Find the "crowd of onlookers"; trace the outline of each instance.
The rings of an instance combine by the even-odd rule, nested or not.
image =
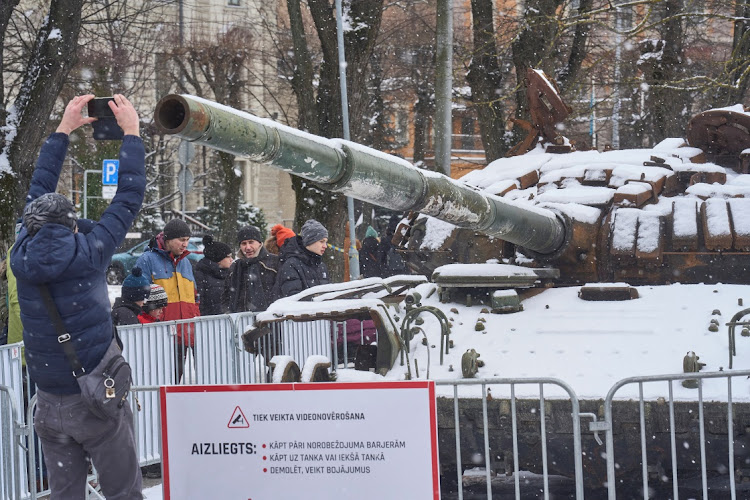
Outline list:
[[[262,312],[277,299],[289,296],[316,285],[329,283],[328,269],[322,258],[328,247],[328,230],[313,218],[304,223],[299,235],[280,224],[271,227],[271,236],[264,240],[259,229],[251,225],[243,226],[237,231],[235,260],[233,247],[208,235],[203,237],[203,259],[193,265],[188,258],[187,244],[192,232],[186,222],[173,218],[151,241],[123,282],[121,296],[117,298],[112,311],[114,325],[125,325],[247,311]],[[409,272],[391,242],[400,217],[393,216],[382,239],[372,226],[368,226],[362,243],[357,240],[362,278],[385,277]],[[179,338],[187,347],[193,344],[191,331],[186,326]]]

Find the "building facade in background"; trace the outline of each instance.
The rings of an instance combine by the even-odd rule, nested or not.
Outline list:
[[[176,27],[184,58],[201,57],[201,51],[213,52],[193,66],[176,64],[174,54],[177,50],[169,51],[156,58],[156,73],[161,75],[161,80],[154,90],[155,101],[170,92],[179,92],[182,85],[189,93],[211,100],[223,101],[232,107],[269,119],[293,119],[295,115],[290,108],[293,101],[290,91],[284,81],[278,77],[276,60],[277,10],[273,3],[260,0],[182,0],[173,5],[172,40]],[[240,158],[235,158],[236,171],[242,172],[241,193],[243,201],[262,209],[269,225],[280,223],[289,225],[294,218],[295,200],[288,173]],[[208,205],[206,197],[220,195],[208,189],[212,181],[209,165],[214,152],[199,146],[189,168],[194,171],[197,186],[187,194],[187,212]],[[222,100],[221,89],[233,85],[240,87],[236,99]],[[234,57],[243,59],[233,67],[219,60]],[[168,69],[159,67],[159,60],[169,60]],[[180,209],[180,199],[172,203],[173,208]],[[221,73],[237,71],[236,75]]]

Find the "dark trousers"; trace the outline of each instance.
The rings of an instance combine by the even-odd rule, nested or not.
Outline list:
[[[34,428],[41,441],[48,472],[48,479],[51,492],[50,500],[84,500],[90,458],[98,473],[102,492],[108,500],[142,500],[142,479],[137,454],[132,413],[129,404],[125,404],[118,418],[105,420],[98,418],[87,409],[81,400],[80,394],[68,395],[53,395],[40,390],[34,418]]]
[[[181,383],[181,380],[184,373],[184,367],[189,346],[187,346],[183,343],[178,340],[175,344],[174,355],[174,375],[175,377],[174,384],[177,385]]]

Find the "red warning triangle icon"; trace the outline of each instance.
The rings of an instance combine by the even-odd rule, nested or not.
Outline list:
[[[234,411],[227,425],[228,428],[249,428],[249,423],[247,419],[239,406],[237,406]]]

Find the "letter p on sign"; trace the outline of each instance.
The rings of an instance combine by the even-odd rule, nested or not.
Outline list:
[[[118,181],[119,160],[107,159],[103,160],[102,171],[102,185],[106,185],[117,186]]]

